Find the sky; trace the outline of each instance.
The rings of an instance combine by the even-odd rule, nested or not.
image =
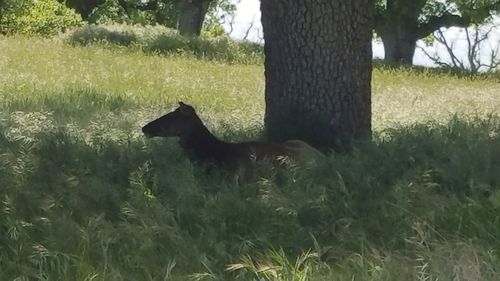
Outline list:
[[[226,31],[231,31],[231,36],[236,39],[242,39],[251,25],[251,28],[248,34],[247,39],[252,41],[263,42],[262,27],[260,21],[260,0],[241,0],[237,7],[235,18],[233,19],[232,32],[229,24],[225,24]],[[465,59],[467,52],[467,43],[465,33],[463,29],[455,28],[450,28],[444,32],[446,39],[450,42],[454,42],[454,46],[455,52],[459,58]],[[500,42],[500,26],[492,34],[484,46],[484,54],[483,58],[485,61],[491,49],[499,46]],[[422,41],[417,44],[422,47],[432,55],[436,54],[445,60],[449,62],[449,57],[444,46],[437,44],[430,46],[426,46]],[[414,58],[414,65],[435,66],[435,64],[426,56],[422,50],[417,47]],[[383,44],[379,40],[372,43],[374,58],[384,58],[384,52]],[[500,17],[497,17],[494,22],[500,25]]]

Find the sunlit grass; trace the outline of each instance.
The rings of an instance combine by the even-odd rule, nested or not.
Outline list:
[[[475,80],[455,77],[445,74],[437,74],[433,72],[425,72],[421,73],[402,69],[375,69],[373,75],[373,123],[375,130],[394,127],[396,125],[407,125],[415,123],[429,121],[446,122],[453,115],[476,117],[485,117],[491,114],[500,114],[500,97],[499,84],[496,80],[480,79]]]
[[[108,109],[130,110],[138,113],[148,107],[152,116],[168,110],[179,100],[195,105],[198,110],[219,122],[233,123],[235,127],[262,126],[264,98],[263,66],[233,65],[185,58],[148,55],[123,48],[102,48],[97,46],[79,47],[69,47],[61,42],[51,40],[3,38],[0,42],[0,66],[2,70],[0,78],[0,95],[3,113],[15,110],[58,111],[68,107],[69,102],[78,110],[96,111],[96,102]],[[436,75],[406,71],[375,69],[373,77],[373,125],[376,131],[393,127],[397,124],[406,125],[430,120],[447,121],[453,114],[483,117],[500,110],[498,82],[486,80],[467,80],[444,75]]]

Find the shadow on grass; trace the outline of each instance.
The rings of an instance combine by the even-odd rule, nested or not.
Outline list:
[[[486,120],[453,119],[447,125],[425,124],[384,131],[374,143],[360,145],[350,154],[334,154],[316,165],[291,167],[283,173],[287,179],[279,184],[273,179],[259,179],[238,187],[221,177],[208,175],[187,160],[175,140],[161,140],[147,141],[133,138],[114,141],[103,139],[89,143],[61,131],[42,134],[34,142],[25,142],[0,135],[0,190],[1,202],[0,229],[7,234],[0,237],[0,276],[12,278],[21,272],[29,278],[39,274],[61,280],[71,280],[88,273],[99,272],[106,281],[128,276],[126,280],[160,280],[170,272],[169,265],[175,264],[175,275],[182,276],[211,269],[222,274],[226,265],[245,253],[251,255],[269,248],[282,248],[292,256],[318,245],[332,249],[324,259],[337,260],[352,252],[362,252],[365,242],[394,251],[411,251],[415,245],[407,241],[415,239],[416,227],[423,229],[428,240],[476,239],[487,245],[499,245],[500,226],[495,223],[500,205],[500,123],[497,117]],[[240,188],[258,186],[261,194],[253,197],[243,196]]]
[[[107,46],[129,47],[136,49],[142,49],[145,53],[175,55],[189,55],[201,59],[212,60],[230,63],[259,64],[263,62],[263,46],[259,44],[246,41],[235,41],[226,36],[214,37],[187,37],[179,35],[175,30],[166,28],[155,27],[143,28],[137,26],[115,25],[105,26],[89,25],[74,30],[67,38],[67,42],[72,45],[76,45],[85,46],[93,44],[99,44]]]
[[[144,51],[148,53],[171,54],[188,54],[193,55],[199,59],[204,59],[228,62],[229,63],[262,63],[263,59],[263,49],[261,45],[249,42],[236,42],[227,37],[210,38],[185,37],[177,35],[167,35],[163,34],[156,37],[145,45]]]

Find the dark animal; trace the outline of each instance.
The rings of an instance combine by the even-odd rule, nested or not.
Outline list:
[[[142,129],[143,133],[148,137],[179,137],[179,143],[187,155],[192,161],[199,162],[206,164],[213,164],[222,168],[233,171],[241,169],[245,169],[259,162],[267,160],[274,162],[279,161],[280,158],[289,158],[295,160],[305,160],[323,156],[323,154],[304,142],[299,140],[291,140],[282,144],[260,141],[253,141],[234,143],[222,141],[213,135],[206,127],[196,113],[193,107],[179,101],[179,107],[173,111],[145,125]]]

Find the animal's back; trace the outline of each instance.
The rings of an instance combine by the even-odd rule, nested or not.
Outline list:
[[[289,151],[289,152],[296,160],[303,161],[313,160],[320,159],[326,156],[321,152],[305,142],[300,140],[289,140],[281,144],[285,149]]]
[[[238,143],[232,143],[233,149],[229,154],[237,156],[243,160],[248,160],[248,159],[257,161],[264,160],[276,160],[281,157],[286,157],[296,161],[306,161],[323,158],[325,155],[305,142],[300,140],[290,140],[280,144],[263,141],[254,141]]]
[[[269,142],[261,141],[249,141],[247,142],[235,143],[231,143],[231,154],[239,158],[244,161],[250,160],[251,161],[257,161],[264,160],[272,158],[274,159],[281,156],[290,156],[289,152],[286,148],[281,145]]]

